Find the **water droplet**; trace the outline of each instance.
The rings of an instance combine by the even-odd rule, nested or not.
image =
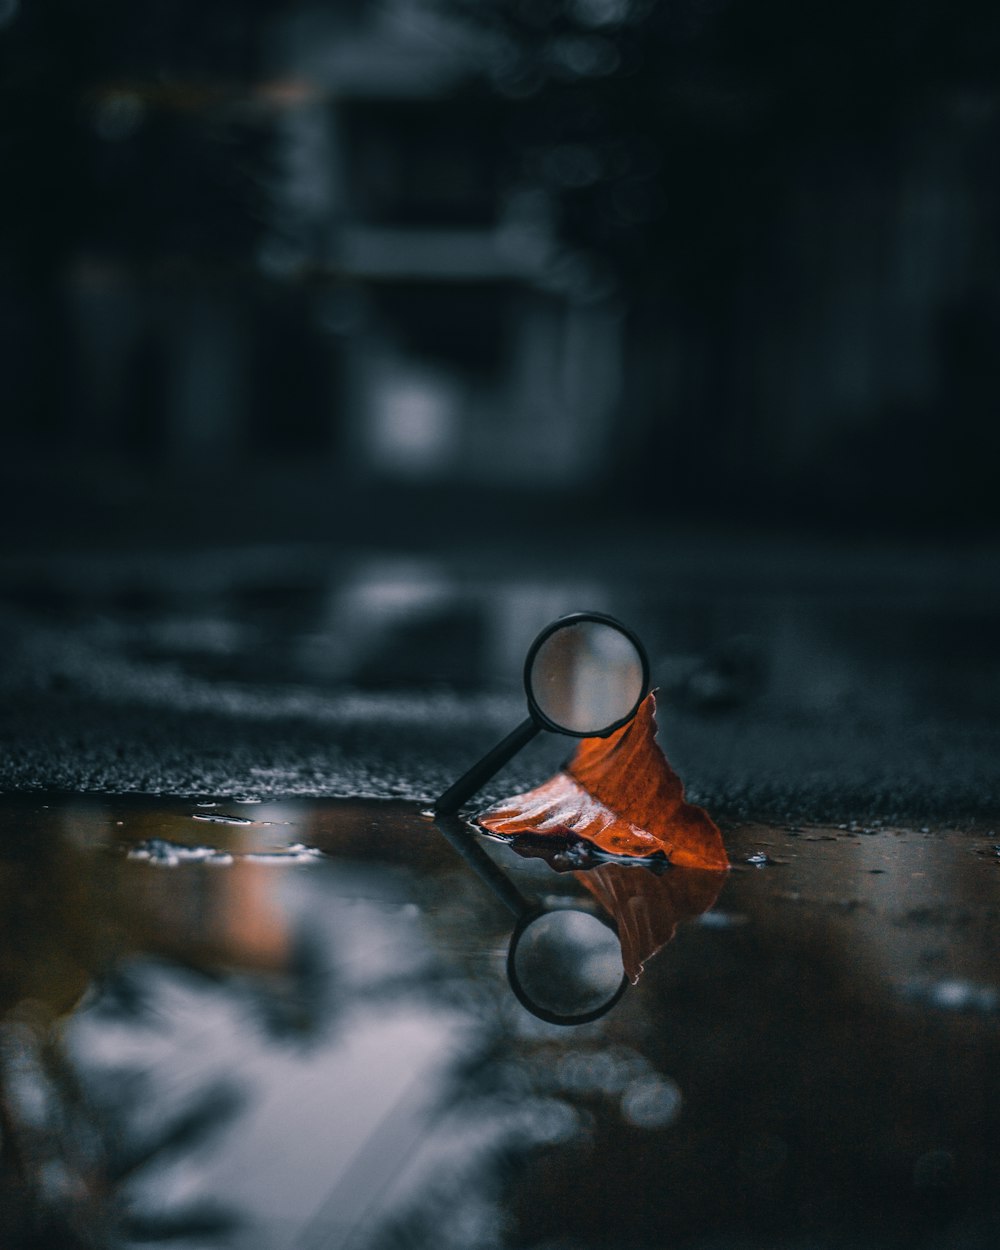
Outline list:
[[[182,863],[207,863],[226,866],[234,861],[232,855],[209,846],[192,846],[175,843],[165,839],[154,838],[144,841],[128,849],[127,859],[142,861],[161,867],[175,867]]]
[[[519,1118],[521,1128],[535,1143],[553,1145],[571,1140],[578,1132],[580,1125],[580,1116],[573,1107],[559,1099],[552,1098],[532,1099],[525,1105]]]
[[[324,858],[323,852],[316,848],[306,846],[302,844],[294,844],[288,847],[270,851],[250,852],[237,856],[241,861],[262,864],[289,864],[308,863]]]
[[[639,1128],[656,1129],[665,1127],[674,1121],[680,1112],[683,1100],[680,1089],[671,1079],[656,1076],[652,1076],[632,1082],[624,1092],[621,1105],[622,1115],[629,1123]]]
[[[202,822],[241,826],[250,825],[255,823],[252,819],[244,817],[227,814],[211,812],[194,812],[192,818]]]
[[[650,1075],[648,1063],[641,1055],[625,1047],[591,1051],[572,1051],[561,1057],[554,1066],[546,1065],[545,1078],[564,1091],[577,1094],[589,1094],[620,1095],[632,1082]]]

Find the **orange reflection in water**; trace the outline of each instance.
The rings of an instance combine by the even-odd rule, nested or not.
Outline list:
[[[126,821],[115,822],[102,807],[82,805],[66,812],[38,807],[26,815],[16,843],[0,861],[0,1015],[26,999],[47,1016],[56,1017],[72,1011],[97,973],[114,961],[142,954],[167,957],[181,964],[275,973],[289,968],[293,943],[288,912],[281,898],[282,866],[240,858],[261,849],[261,832],[255,829],[225,829],[214,839],[233,859],[224,863],[183,863],[174,868],[127,858],[127,847],[172,835],[179,847],[193,843],[188,826],[164,811],[129,812]],[[119,846],[108,845],[114,831],[128,836]]]
[[[169,956],[180,961],[258,971],[283,971],[289,964],[291,945],[288,915],[279,898],[280,871],[268,865],[238,859],[225,866],[193,863],[166,870],[144,862],[129,862],[122,871],[122,953],[144,952]]]
[[[699,916],[714,905],[726,879],[726,872],[678,868],[657,874],[641,866],[608,863],[591,870],[574,873],[575,878],[586,887],[617,924],[625,971],[633,985],[637,982],[646,962],[673,938],[679,923]]]

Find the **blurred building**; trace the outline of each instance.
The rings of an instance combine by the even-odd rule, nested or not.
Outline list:
[[[617,409],[622,317],[600,275],[560,242],[544,189],[512,185],[501,134],[504,100],[484,84],[482,48],[473,35],[407,0],[384,4],[294,5],[232,18],[244,41],[239,57],[165,77],[125,45],[115,66],[85,89],[87,131],[75,139],[81,201],[66,254],[52,277],[67,385],[44,401],[30,373],[46,372],[37,338],[45,327],[25,328],[16,290],[10,293],[10,319],[21,324],[29,374],[4,435],[30,459],[68,453],[81,472],[98,460],[173,476],[326,463],[331,485],[362,486],[387,482],[578,485],[599,476]]]
[[[166,484],[254,475],[288,511],[319,492],[364,499],[368,490],[508,489],[618,509],[628,499],[659,515],[774,521],[996,522],[992,467],[1000,448],[993,346],[999,326],[996,220],[1000,193],[990,156],[1000,129],[1000,21],[935,0],[905,22],[891,5],[847,4],[816,26],[785,0],[677,6],[645,0],[569,0],[563,5],[454,0],[222,0],[206,9],[189,0],[0,3],[7,194],[0,198],[0,466],[11,489],[90,506],[121,492],[123,475]]]

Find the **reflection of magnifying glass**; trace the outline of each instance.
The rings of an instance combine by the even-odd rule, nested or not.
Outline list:
[[[633,718],[650,685],[647,655],[637,637],[616,619],[599,613],[580,612],[563,617],[546,627],[533,642],[525,661],[524,678],[530,716],[439,797],[434,806],[437,814],[454,813],[543,728],[575,737],[606,737]]]
[[[573,905],[562,905],[554,908],[539,908],[524,913],[515,926],[508,949],[507,972],[511,987],[521,1003],[537,1017],[554,1024],[582,1024],[603,1016],[620,998],[629,983],[622,969],[621,946],[613,923],[596,912]]]
[[[542,905],[532,905],[473,836],[465,822],[451,815],[437,818],[437,827],[489,888],[517,918],[509,943],[506,967],[511,988],[524,1007],[545,1022],[563,1025],[583,1024],[603,1016],[618,1001],[629,984],[622,967],[621,948],[614,921],[589,905],[589,900],[559,898]]]

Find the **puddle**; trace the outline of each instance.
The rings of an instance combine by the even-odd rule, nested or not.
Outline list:
[[[284,1250],[336,1247],[708,1246],[995,1246],[1000,1228],[1000,870],[995,831],[735,824],[723,829],[734,870],[725,876],[604,866],[559,872],[496,841],[451,839],[411,803],[276,802],[248,796],[199,802],[4,798],[0,812],[0,1246],[120,1246],[156,1237],[165,1244]],[[517,908],[618,907],[623,941],[648,954],[637,982],[606,1012],[568,1029],[532,1015],[511,992],[504,966]]]

